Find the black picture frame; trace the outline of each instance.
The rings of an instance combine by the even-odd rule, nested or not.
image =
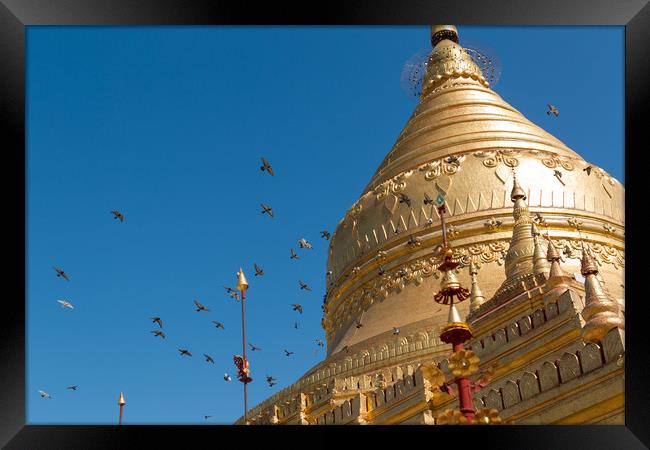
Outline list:
[[[0,79],[0,122],[5,130],[2,136],[5,168],[2,180],[5,196],[5,236],[11,244],[11,253],[6,256],[5,278],[16,291],[5,295],[0,323],[0,444],[9,449],[41,449],[148,448],[177,439],[186,441],[182,448],[192,448],[202,440],[218,445],[238,445],[224,440],[224,435],[232,433],[243,443],[265,434],[277,436],[278,442],[308,446],[322,440],[338,445],[320,433],[342,432],[342,427],[275,427],[191,426],[56,426],[25,425],[25,308],[20,299],[25,297],[25,228],[28,218],[25,214],[25,27],[33,25],[255,25],[259,24],[416,25],[447,23],[468,25],[625,25],[625,80],[626,202],[633,206],[626,219],[626,235],[632,242],[641,243],[648,235],[642,227],[645,198],[639,192],[644,193],[642,156],[650,74],[650,7],[647,0],[610,1],[600,0],[561,1],[557,0],[430,1],[414,0],[395,2],[384,0],[349,1],[335,0],[315,4],[305,3],[293,5],[268,2],[252,4],[243,1],[197,0],[0,0]],[[345,432],[353,435],[353,445],[365,445],[369,437],[383,439],[389,432],[410,446],[416,442],[413,433],[422,434],[423,445],[451,445],[455,442],[461,448],[591,449],[635,449],[650,446],[649,392],[644,375],[649,373],[648,334],[644,332],[644,297],[640,295],[642,279],[633,275],[626,278],[627,292],[631,292],[632,301],[627,304],[627,341],[629,347],[625,373],[625,426],[520,426],[498,427],[407,427],[408,437],[397,427],[346,427]],[[645,249],[640,245],[626,245],[626,274],[647,269],[642,258]],[[308,434],[294,439],[290,435],[295,432]]]

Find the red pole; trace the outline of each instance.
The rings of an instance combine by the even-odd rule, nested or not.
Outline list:
[[[465,377],[460,377],[455,380],[459,391],[459,399],[460,411],[465,416],[469,423],[472,423],[475,413],[472,396],[472,392],[469,380]],[[453,351],[456,352],[464,349],[463,343],[453,343]]]
[[[119,425],[122,425],[123,409],[123,405],[119,405],[120,410],[119,411]]]
[[[241,303],[242,305],[242,333],[243,351],[244,367],[246,368],[247,363],[246,350],[245,322],[245,312],[244,308],[245,296],[245,290],[240,290],[242,299]],[[247,415],[247,382],[244,382],[244,414],[245,424],[248,424]]]

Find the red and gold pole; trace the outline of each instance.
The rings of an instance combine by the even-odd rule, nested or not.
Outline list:
[[[122,392],[121,391],[120,396],[118,401],[119,409],[119,425],[122,425],[123,409],[124,404],[125,406],[125,400]]]
[[[242,269],[241,267],[238,273],[238,279],[237,288],[241,293],[242,321],[242,335],[243,355],[243,359],[244,369],[248,370],[248,363],[246,353],[246,345],[245,322],[245,293],[248,287],[248,283]],[[244,379],[244,416],[245,424],[248,424],[247,413],[247,386],[248,382]]]

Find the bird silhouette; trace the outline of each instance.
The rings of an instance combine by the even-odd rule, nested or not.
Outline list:
[[[47,398],[52,399],[52,396],[48,393],[46,391],[40,390],[39,389],[39,393],[42,398]]]
[[[303,311],[303,310],[302,306],[299,304],[292,304],[292,307],[294,311],[298,311],[301,315]]]
[[[206,359],[205,358],[206,362],[214,364],[214,361],[212,357],[206,354],[203,354],[203,355]]]
[[[381,276],[382,275],[385,273],[385,269],[381,266],[379,266],[378,274]]]
[[[254,276],[263,276],[264,274],[264,272],[262,268],[255,263],[254,264],[255,273]]]
[[[186,349],[178,349],[182,357],[183,355],[187,356],[192,356],[191,352],[190,352]]]
[[[357,320],[356,323],[356,328],[358,329],[362,327],[364,325],[359,321],[361,320]]]
[[[320,339],[316,339],[316,341],[315,341],[318,346],[323,347],[324,347],[324,342]]]
[[[430,198],[428,194],[425,191],[424,196],[424,203],[425,205],[429,205],[434,203],[434,200]]]
[[[262,214],[267,213],[270,217],[274,217],[272,208],[267,205],[262,203],[261,206],[263,209],[261,212]]]
[[[154,330],[150,332],[155,335],[153,336],[165,338],[166,337],[165,333],[159,330]]]
[[[70,390],[75,391],[79,388],[78,387],[77,385],[72,385],[74,386],[70,386],[66,388],[66,389]]]
[[[67,274],[61,269],[57,267],[53,267],[57,274],[57,277],[61,277],[67,281],[71,281],[70,280]]]
[[[206,420],[211,417],[213,416],[210,415],[204,415],[204,419],[206,419]]]
[[[290,249],[291,253],[290,259],[300,259],[299,257],[293,249]]]
[[[210,310],[199,302],[198,300],[194,300],[194,303],[197,307],[197,312],[204,311],[209,312]]]
[[[235,292],[235,293],[238,292],[234,289],[228,286],[225,285],[223,286],[227,293],[230,293],[228,294]]]
[[[305,238],[301,238],[298,242],[300,248],[314,249],[313,248],[313,247]]]
[[[62,308],[65,308],[74,309],[74,306],[69,302],[65,300],[57,300],[57,302],[61,304]]]
[[[230,295],[230,297],[236,299],[238,302],[240,299],[240,297],[238,293],[236,292],[231,292]]]
[[[163,323],[160,317],[153,317],[151,318],[153,323],[157,323],[161,329],[163,327]]]
[[[247,344],[250,346],[252,352],[253,351],[262,350],[261,348],[255,346],[255,345],[251,343]]]
[[[331,235],[327,230],[324,230],[320,232],[322,238],[326,238],[324,239],[329,240]]]
[[[287,357],[288,357],[293,354],[294,354],[294,352],[286,350],[285,348],[284,351]]]
[[[122,222],[123,222],[125,218],[123,214],[116,210],[114,210],[110,212],[114,215],[114,219],[119,219],[121,223]]]
[[[263,157],[261,159],[263,164],[260,168],[262,172],[265,171],[266,171],[272,176],[274,176],[274,173],[272,168],[268,161]]]
[[[224,325],[221,322],[215,321],[213,319],[212,323],[214,323],[216,328],[220,328],[225,330],[225,329]]]
[[[312,291],[312,289],[305,283],[300,280],[299,281],[299,285],[301,290],[305,290]]]
[[[559,116],[559,111],[555,106],[551,104],[547,104],[548,109],[546,112],[549,116],[552,114],[556,116],[556,117]]]
[[[407,206],[411,207],[411,200],[407,194],[401,193],[399,199],[399,203],[403,203],[407,204]]]
[[[393,335],[398,335],[400,333],[400,329],[397,327],[393,327]]]
[[[223,379],[224,377],[224,380],[228,382],[229,381],[231,381],[231,376],[229,374],[225,373]]]
[[[582,170],[586,172],[587,172],[588,177],[590,175],[593,168],[594,167],[590,165],[588,166],[587,167]]]
[[[446,163],[450,164],[454,164],[458,165],[460,162],[460,158],[454,155],[449,155],[445,160]]]
[[[407,240],[407,245],[412,246],[420,246],[421,244],[421,243],[420,239],[412,235],[411,235],[408,241]]]
[[[277,380],[272,376],[268,375],[266,375],[266,380],[270,387],[274,386],[275,385]]]

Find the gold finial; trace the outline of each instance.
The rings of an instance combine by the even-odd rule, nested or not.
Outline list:
[[[513,187],[511,193],[511,200],[514,202],[518,199],[520,198],[524,200],[527,198],[525,193],[521,186],[519,184],[516,174],[513,169]]]
[[[617,302],[610,298],[604,290],[600,282],[596,276],[599,273],[595,262],[589,251],[583,243],[581,271],[582,275],[585,276],[585,306],[582,311],[581,314],[585,321],[581,334],[584,342],[600,342],[611,329],[616,328],[624,329],[624,321],[620,312],[620,307]]]
[[[485,301],[485,298],[482,293],[478,284],[477,278],[478,272],[478,265],[472,262],[469,267],[469,269],[471,280],[470,303],[470,311],[474,311],[480,307]]]
[[[121,405],[125,405],[126,402],[125,401],[124,396],[122,392],[120,392],[120,396],[118,401],[118,405],[123,406]]]
[[[246,291],[248,288],[248,283],[241,267],[240,268],[240,269],[237,275],[238,275],[237,289],[241,291]]]
[[[534,222],[531,225],[531,233],[533,237],[534,242],[533,263],[533,269],[535,274],[544,274],[548,275],[550,271],[550,266],[547,259],[542,250],[539,240],[540,233],[537,227]]]
[[[452,41],[458,44],[458,33],[457,28],[453,25],[433,25],[430,27],[431,37],[431,43],[433,48],[441,41],[447,39]]]
[[[560,256],[556,248],[552,242],[549,237],[546,258],[551,265],[549,274],[549,278],[560,277],[567,276],[563,270],[560,265]]]
[[[595,275],[598,274],[598,269],[596,263],[589,250],[586,246],[584,242],[582,243],[583,251],[582,249],[581,270],[581,274],[586,277],[586,276],[591,274]]]

